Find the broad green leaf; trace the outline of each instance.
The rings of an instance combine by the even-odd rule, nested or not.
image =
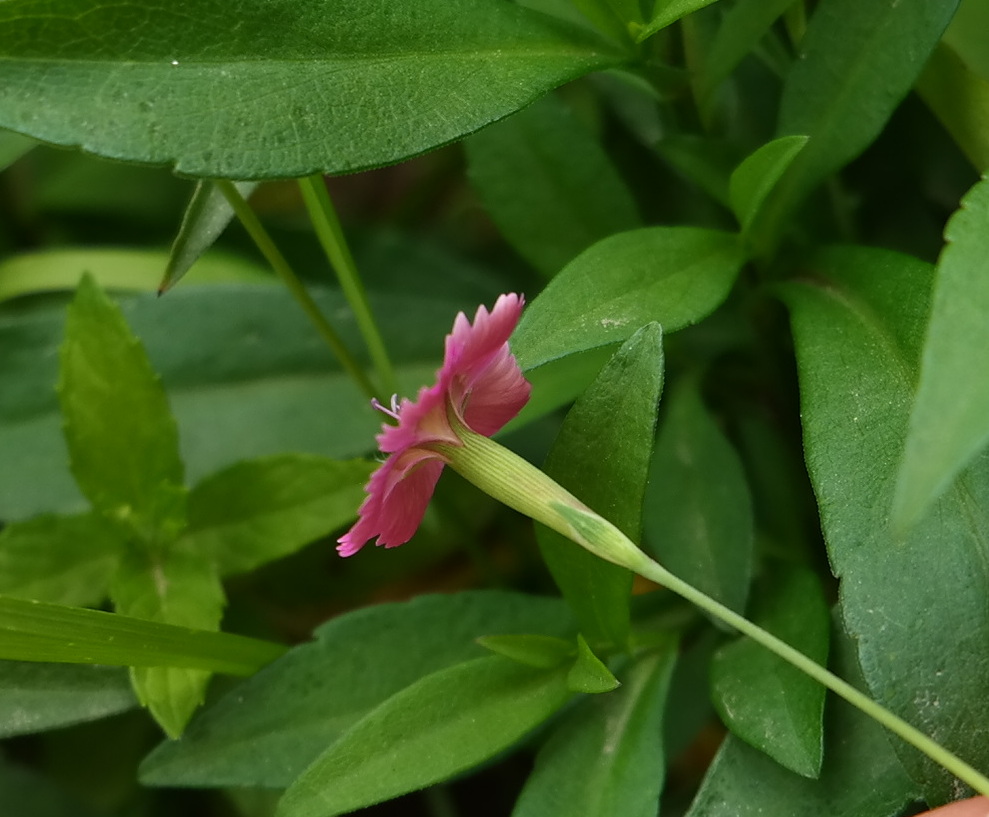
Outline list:
[[[765,144],[745,159],[734,171],[729,182],[729,197],[732,209],[740,225],[743,234],[747,232],[766,199],[785,171],[807,144],[808,137],[796,135],[781,137]]]
[[[942,43],[933,53],[917,83],[917,91],[977,170],[984,172],[989,171],[989,78],[977,74],[969,68],[952,48]]]
[[[5,169],[34,148],[38,144],[35,140],[17,133],[4,130],[0,130],[0,171]]]
[[[0,595],[73,606],[99,605],[106,597],[108,585],[124,544],[117,529],[96,514],[75,516],[41,516],[27,521],[11,523],[0,531]]]
[[[620,682],[602,661],[593,652],[582,635],[578,635],[577,642],[577,656],[567,675],[567,687],[574,692],[593,694],[598,694],[610,692],[619,686]]]
[[[896,106],[910,90],[953,15],[958,0],[902,0],[898,2],[863,3],[858,0],[824,0],[818,3],[800,45],[801,52],[785,80],[776,135],[808,135],[808,146],[796,157],[769,200],[760,222],[772,231],[812,188],[861,153],[880,133]]]
[[[750,640],[742,639],[724,646],[715,656],[711,672],[712,690],[715,704],[722,719],[733,733],[789,769],[806,777],[817,778],[821,771],[825,688],[818,683]],[[754,596],[749,618],[820,664],[826,666],[830,631],[830,616],[818,578],[807,569],[792,567],[771,571],[760,592]]]
[[[0,661],[0,737],[32,733],[98,719],[129,710],[138,706],[125,669],[95,666],[8,661]]]
[[[445,779],[482,762],[515,743],[559,709],[571,695],[566,684],[566,669],[537,670],[496,655],[464,663],[430,674],[387,700],[356,724],[318,758],[287,790],[276,813],[281,817],[330,817],[383,801]]]
[[[233,5],[215,0],[191,0],[178,15],[166,7],[131,8],[92,0],[7,0],[0,9],[0,57],[6,68],[0,103],[0,124],[57,145],[76,146],[104,157],[172,166],[185,175],[242,179],[303,176],[319,171],[348,172],[402,160],[455,140],[526,105],[546,91],[575,77],[622,62],[624,56],[602,40],[512,4],[482,0],[355,0],[331,13],[316,0],[278,4],[241,0]]]
[[[622,673],[622,687],[614,692],[583,700],[563,720],[538,755],[534,771],[529,777],[512,813],[513,817],[545,817],[549,815],[566,815],[570,817],[604,817],[610,815],[625,817],[655,817],[663,784],[665,766],[662,740],[664,706],[676,655],[675,645],[642,655]]]
[[[80,487],[97,511],[125,525],[147,546],[174,535],[184,522],[183,465],[179,454],[177,429],[161,382],[119,310],[99,288],[90,275],[83,276],[66,320],[66,339],[62,347],[59,392],[72,470]]]
[[[651,36],[682,18],[716,1],[714,0],[657,0],[653,13],[653,16],[647,24],[640,26],[636,26],[633,32],[635,36],[636,42],[640,43]]]
[[[709,769],[686,817],[762,817],[766,815],[799,815],[803,817],[897,817],[911,801],[918,799],[919,790],[906,774],[890,745],[890,738],[881,726],[836,696],[827,702],[824,759],[820,777],[814,780],[795,774],[732,735],[728,736]],[[838,674],[864,690],[854,653],[854,643],[846,636],[835,639],[837,658],[833,667]]]
[[[527,108],[465,140],[469,178],[496,224],[514,248],[548,278],[590,245],[614,233],[636,228],[641,224],[632,195],[596,139],[557,96],[550,95]]]
[[[697,80],[702,98],[709,96],[717,87],[757,45],[773,24],[795,0],[739,0],[727,9],[719,25],[717,33],[703,62]]]
[[[202,554],[212,561],[220,575],[247,571],[293,552],[342,526],[354,518],[364,495],[364,486],[375,467],[375,463],[359,460],[337,461],[311,455],[286,454],[236,464],[200,482],[190,492],[188,500],[188,527],[181,537],[188,550]]]
[[[182,541],[168,547],[128,553],[115,576],[111,588],[111,598],[118,613],[153,621],[207,630],[218,630],[226,598],[209,554],[195,549],[193,544]],[[136,667],[131,670],[136,694],[171,738],[178,737],[196,708],[202,703],[210,673],[195,669],[176,667]]]
[[[744,612],[752,572],[753,550],[753,518],[748,488],[738,456],[702,403],[696,379],[688,379],[676,388],[666,402],[667,412],[660,424],[649,472],[644,521],[645,549],[673,573],[738,612]]]
[[[19,766],[0,757],[0,813],[20,817],[100,817],[92,809],[64,791],[50,779],[25,766]]]
[[[151,292],[155,289],[169,256],[163,251],[151,250],[74,248],[70,249],[52,249],[12,256],[0,262],[0,302],[21,296],[47,292],[69,291],[75,289],[82,274],[88,271],[104,289]],[[242,282],[275,284],[274,278],[256,265],[237,257],[214,251],[201,258],[190,278],[198,283]]]
[[[280,656],[286,649],[280,645],[231,634],[213,632],[165,624],[113,613],[0,597],[0,659],[6,660],[155,667],[166,666],[188,667],[238,675],[249,675]]]
[[[573,353],[626,340],[641,327],[653,321],[660,323],[665,332],[671,332],[704,318],[726,298],[744,258],[735,234],[692,227],[651,227],[614,235],[593,245],[564,268],[525,311],[511,344],[524,370]]]
[[[216,241],[234,217],[233,210],[223,195],[214,184],[202,180],[197,183],[191,200],[184,214],[180,228],[171,248],[164,274],[158,286],[158,293],[164,293],[177,283]],[[258,185],[250,182],[237,182],[234,187],[246,199]]]
[[[989,177],[985,177],[968,192],[945,229],[946,244],[938,262],[931,315],[927,330],[918,386],[894,496],[894,527],[901,532],[923,515],[933,501],[989,441],[989,380],[977,374],[985,367],[981,352],[989,346]]]
[[[982,738],[989,726],[983,701],[989,696],[989,613],[985,601],[989,593],[989,455],[979,456],[904,539],[895,537],[889,529],[889,512],[920,364],[924,328],[930,304],[933,271],[929,264],[894,253],[860,248],[834,249],[802,265],[807,277],[788,285],[785,296],[791,310],[797,356],[806,460],[817,498],[832,569],[841,580],[842,613],[850,635],[856,639],[866,681],[876,699],[979,769],[989,767],[989,747]],[[944,770],[897,743],[895,749],[932,804],[955,797],[955,783]]]
[[[491,635],[478,638],[477,643],[494,653],[531,667],[549,669],[560,665],[568,660],[573,661],[577,651],[575,645],[570,641],[550,636],[524,635]]]
[[[449,596],[423,596],[404,603],[375,605],[334,618],[316,631],[316,641],[296,648],[194,719],[181,740],[160,745],[142,765],[142,782],[151,785],[184,786],[243,786],[286,787],[328,746],[382,702],[429,674],[487,653],[475,640],[484,635],[533,634],[573,638],[574,624],[566,605],[559,600],[492,591],[472,591]]]
[[[617,352],[568,413],[545,464],[545,472],[618,527],[634,541],[638,541],[642,522],[642,504],[655,425],[656,410],[663,384],[662,330],[652,323],[635,334]],[[537,525],[537,538],[541,552],[560,589],[578,617],[583,634],[594,644],[601,641],[623,648],[627,646],[630,623],[629,602],[633,575],[626,569],[607,563],[542,525]]]

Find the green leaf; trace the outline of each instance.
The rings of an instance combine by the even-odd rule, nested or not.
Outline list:
[[[576,657],[576,649],[572,642],[551,636],[533,635],[490,635],[477,638],[477,644],[494,653],[531,667],[546,669],[550,669]]]
[[[989,588],[989,456],[980,455],[904,539],[890,533],[888,515],[919,369],[924,327],[931,299],[932,267],[913,258],[879,250],[849,248],[832,250],[802,265],[807,277],[785,289],[792,316],[800,385],[805,450],[833,571],[841,579],[842,614],[850,635],[856,639],[866,680],[876,699],[976,767],[989,767],[989,748],[981,737],[989,727],[984,701],[989,695],[989,612],[985,604]],[[957,794],[954,782],[942,769],[899,744],[895,748],[931,803],[944,802]]]
[[[24,522],[12,523],[0,531],[0,594],[12,597],[36,600],[71,606],[97,605],[106,598],[108,585],[121,553],[123,542],[118,531],[102,518],[94,514],[75,516],[42,516]]]
[[[112,665],[117,666],[174,666],[195,668],[238,675],[250,675],[286,651],[281,645],[230,634],[212,632],[158,623],[113,613],[0,597],[0,658],[8,660]]]
[[[318,171],[348,172],[403,160],[461,137],[528,104],[547,90],[583,74],[622,62],[624,56],[594,36],[511,4],[481,0],[355,0],[331,14],[316,0],[280,4],[194,0],[183,5],[181,15],[166,7],[133,8],[90,0],[8,0],[0,12],[0,57],[6,68],[0,104],[0,124],[54,144],[78,147],[104,157],[172,166],[184,175],[238,179],[306,176]]]
[[[203,554],[213,561],[220,575],[247,571],[293,552],[353,520],[364,495],[364,487],[376,463],[356,460],[342,462],[305,454],[287,454],[236,464],[202,481],[191,490],[188,499],[188,527],[182,538],[189,550]]]
[[[234,212],[223,194],[210,181],[198,181],[191,200],[185,211],[181,225],[172,246],[164,274],[158,286],[159,294],[166,292],[178,282],[214,243],[234,217]],[[250,182],[237,182],[234,186],[243,198],[247,199],[258,185]]]
[[[564,268],[526,310],[512,339],[512,348],[525,370],[573,353],[626,340],[641,327],[655,320],[667,333],[701,320],[726,298],[744,258],[735,234],[692,227],[651,227],[614,235],[592,246]]]
[[[7,661],[0,661],[0,737],[33,733],[102,718],[132,709],[138,705],[124,669],[94,666]]]
[[[645,26],[636,26],[634,32],[636,42],[640,43],[651,36],[682,18],[716,1],[714,0],[657,0],[652,19]]]
[[[97,511],[124,524],[147,544],[172,537],[184,523],[183,465],[179,454],[177,429],[160,381],[138,340],[132,334],[119,309],[102,292],[89,274],[83,277],[66,319],[66,338],[61,351],[61,371],[59,391],[72,470],[81,489]]]
[[[955,15],[944,36],[944,40],[980,78],[989,80],[989,51],[984,34],[989,28],[989,10],[983,0],[962,0]]]
[[[25,817],[99,817],[92,809],[70,796],[51,780],[28,768],[8,762],[5,758],[0,758],[0,813]]]
[[[607,693],[618,687],[620,683],[610,670],[593,652],[582,635],[578,635],[576,660],[567,675],[567,687],[574,692],[593,694]]]
[[[972,71],[951,47],[941,43],[931,56],[917,84],[917,91],[976,169],[981,172],[989,171],[989,79]]]
[[[740,159],[737,147],[722,139],[686,134],[665,134],[656,146],[657,151],[678,174],[701,189],[716,202],[729,208],[729,178]]]
[[[919,791],[906,774],[891,746],[888,735],[881,726],[836,696],[827,705],[824,759],[820,777],[814,780],[795,774],[737,738],[729,734],[709,770],[686,817],[756,817],[797,814],[807,817],[895,817],[903,813],[906,805],[919,797]],[[833,668],[839,675],[864,690],[851,639],[842,635],[835,639],[837,658]]]
[[[806,777],[817,778],[821,771],[825,688],[818,683],[750,640],[741,639],[723,647],[715,656],[711,671],[711,682],[715,705],[722,719],[733,733],[789,769]],[[822,665],[826,665],[830,630],[830,616],[818,578],[809,570],[792,566],[774,570],[760,593],[756,594],[748,618]]]
[[[737,454],[706,409],[699,394],[696,379],[687,379],[675,389],[666,402],[667,412],[660,424],[650,467],[645,509],[645,549],[673,573],[737,612],[744,612],[752,573],[754,526],[750,496],[742,466]]]
[[[898,2],[863,3],[858,0],[822,0],[816,8],[800,45],[801,54],[785,79],[777,135],[808,135],[808,145],[795,159],[767,204],[763,226],[773,229],[813,187],[861,153],[880,133],[896,106],[910,90],[951,19],[958,0],[902,0]]]
[[[335,617],[316,632],[317,641],[296,648],[194,719],[182,740],[161,745],[143,762],[141,780],[148,785],[187,786],[243,786],[286,787],[324,750],[359,720],[395,694],[429,674],[487,653],[475,642],[480,636],[526,633],[573,639],[574,622],[562,601],[497,591],[475,591],[446,596],[423,596],[404,603],[377,605]]]
[[[655,424],[656,409],[663,385],[662,331],[658,325],[652,323],[635,334],[619,350],[569,412],[545,464],[545,472],[618,527],[635,542],[641,531],[642,503]],[[607,563],[541,525],[536,525],[540,551],[563,594],[576,613],[583,633],[593,643],[603,641],[624,649],[629,637],[632,574],[626,569]]]
[[[323,754],[289,787],[279,805],[278,817],[332,817],[413,791],[462,772],[506,749],[552,715],[570,698],[565,669],[537,670],[495,655],[467,662],[433,673],[388,699],[347,732]]]
[[[12,256],[0,261],[0,302],[21,296],[47,292],[74,290],[83,272],[89,272],[104,289],[153,292],[169,257],[165,252],[153,250],[72,248],[68,249],[51,249]],[[237,257],[214,251],[200,259],[189,282],[204,283],[237,282],[276,283],[272,276],[254,264]]]
[[[111,585],[111,597],[118,613],[154,621],[206,630],[218,630],[225,599],[215,568],[208,555],[192,548],[188,543],[180,542],[166,549],[127,553]],[[210,673],[197,669],[169,667],[134,667],[132,677],[137,695],[170,737],[178,737],[196,708],[202,703]]]
[[[780,137],[762,146],[743,161],[732,174],[729,183],[729,197],[732,209],[740,225],[743,234],[747,232],[766,199],[785,171],[807,144],[808,137],[796,135]]]
[[[608,695],[598,695],[581,702],[568,714],[538,755],[535,769],[527,781],[511,817],[544,817],[557,814],[572,817],[601,817],[606,814],[627,817],[655,817],[665,772],[662,738],[663,717],[669,683],[676,656],[675,644],[644,655],[622,672],[623,687]]]
[[[0,130],[0,171],[4,170],[33,149],[38,144],[35,140],[10,131]]]
[[[989,179],[985,177],[968,192],[945,229],[946,245],[938,262],[930,322],[928,326],[918,385],[894,498],[893,525],[902,531],[917,520],[960,472],[989,441],[989,379],[975,375],[984,367],[982,351],[989,346]]]
[[[465,140],[469,177],[495,223],[516,250],[549,278],[587,247],[609,235],[638,227],[641,223],[632,196],[595,137],[577,119],[566,104],[554,95],[548,95],[533,105]]]

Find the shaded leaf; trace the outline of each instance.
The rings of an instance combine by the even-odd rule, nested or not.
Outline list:
[[[289,787],[278,806],[279,817],[330,817],[414,791],[476,765],[516,742],[560,708],[569,697],[565,669],[536,670],[498,656],[477,659],[433,673],[394,695],[356,724],[323,754]]]
[[[975,375],[984,365],[982,352],[989,344],[989,177],[985,177],[968,192],[945,229],[946,245],[938,262],[931,315],[928,327],[915,402],[912,411],[894,498],[894,524],[901,532],[918,519],[958,474],[989,441],[989,379]]]
[[[99,817],[93,810],[65,792],[51,780],[30,769],[0,759],[0,813],[14,815],[18,817]]]
[[[636,542],[641,531],[642,503],[655,424],[656,410],[663,383],[662,329],[652,324],[640,330],[622,346],[569,412],[546,462],[544,471]],[[607,563],[542,525],[537,525],[537,539],[544,559],[567,600],[577,614],[583,634],[594,643],[601,641],[623,648],[627,646],[630,623],[629,604],[632,576],[629,570]]]
[[[0,171],[4,170],[24,155],[31,151],[38,144],[35,140],[17,133],[0,129]]]
[[[584,700],[567,715],[538,755],[535,769],[528,779],[512,813],[513,817],[543,817],[554,814],[576,817],[603,817],[608,814],[629,817],[655,817],[666,768],[662,742],[664,709],[670,679],[676,656],[675,645],[643,655],[622,673],[622,687],[614,692]]]
[[[640,226],[640,220],[631,194],[597,141],[557,96],[551,95],[465,140],[469,177],[495,223],[517,251],[544,274],[550,277],[591,244],[610,235]]]
[[[649,37],[683,17],[711,4],[714,0],[657,0],[652,17],[646,25],[637,27],[635,34],[636,42],[640,43]]]
[[[511,4],[481,0],[407,0],[401,3],[357,0],[331,14],[316,0],[272,3],[242,0],[233,5],[212,0],[194,0],[183,5],[181,14],[165,7],[134,8],[92,0],[8,0],[0,11],[0,57],[5,65],[5,81],[0,98],[0,124],[54,144],[79,147],[105,157],[173,166],[182,174],[237,179],[307,176],[317,171],[346,172],[399,161],[454,140],[520,108],[548,90],[578,76],[620,62],[623,56],[598,38]]]
[[[789,769],[806,777],[817,778],[821,770],[825,687],[750,640],[742,639],[725,646],[715,656],[711,671],[711,683],[715,704],[723,720],[733,733]],[[830,617],[818,578],[808,570],[791,566],[784,569],[776,568],[754,599],[748,618],[822,665],[827,665]]]
[[[512,339],[512,347],[523,369],[532,368],[564,356],[600,346],[624,341],[645,324],[655,321],[668,333],[702,319],[726,298],[744,258],[735,234],[692,227],[651,227],[613,235],[592,246],[564,268],[526,310]]]
[[[479,636],[524,633],[573,638],[574,623],[563,601],[495,591],[472,591],[449,596],[422,596],[406,603],[377,605],[348,613],[329,621],[316,632],[317,641],[296,648],[194,719],[181,740],[160,745],[143,763],[141,779],[145,784],[176,786],[261,786],[280,789],[290,784],[318,755],[358,721],[389,698],[430,673],[486,654],[476,641]]]
[[[576,648],[572,642],[551,636],[531,635],[490,635],[477,638],[477,644],[494,653],[531,667],[549,669],[560,665],[569,659],[572,661],[576,654]]]
[[[747,232],[766,199],[783,174],[807,143],[808,137],[796,135],[780,137],[762,146],[743,161],[732,174],[729,183],[729,197],[732,209],[740,225],[743,233]]]

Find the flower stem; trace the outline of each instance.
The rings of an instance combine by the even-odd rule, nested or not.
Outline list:
[[[219,179],[213,181],[231,206],[240,221],[265,258],[313,323],[319,333],[327,343],[345,370],[370,399],[377,396],[374,386],[335,330],[328,322],[306,289],[244,198],[231,181]]]
[[[322,176],[315,175],[298,179],[299,186],[317,236],[330,263],[336,273],[341,287],[354,315],[385,393],[398,391],[393,367],[388,355],[386,347],[370,307],[365,290],[346,240],[336,212]]]
[[[516,510],[550,527],[599,556],[660,584],[747,636],[806,674],[881,724],[983,795],[989,796],[989,779],[926,735],[793,647],[674,575],[646,555],[615,526],[591,510],[536,467],[488,438],[462,428],[457,431],[463,443],[461,447],[443,446],[441,450],[453,468],[490,495]]]

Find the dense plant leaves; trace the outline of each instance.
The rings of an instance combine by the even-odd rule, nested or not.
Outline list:
[[[641,226],[631,194],[599,144],[559,98],[551,94],[531,106],[467,139],[465,143],[469,176],[494,221],[516,250],[546,276],[551,276],[591,244],[610,235]]]
[[[124,544],[118,530],[97,514],[73,516],[42,516],[22,522],[13,523],[0,530],[0,595],[73,606],[97,605],[106,598],[108,585]]]
[[[532,368],[564,356],[600,346],[624,341],[642,326],[655,320],[668,333],[700,320],[725,300],[744,258],[735,234],[693,227],[650,227],[614,235],[593,245],[564,268],[526,310],[513,337],[512,346],[523,368]]]
[[[225,598],[215,570],[208,556],[181,542],[164,548],[128,553],[114,577],[111,587],[111,597],[118,613],[159,622],[207,630],[218,630]],[[137,667],[132,670],[134,685],[139,698],[171,737],[178,737],[194,711],[202,702],[210,673],[201,670],[172,667]]]
[[[989,768],[989,723],[983,703],[989,693],[989,664],[984,646],[989,642],[989,614],[985,602],[989,589],[989,516],[989,456],[978,457],[904,539],[890,533],[888,516],[916,381],[933,278],[931,266],[908,257],[884,251],[849,248],[828,251],[803,267],[813,276],[788,286],[785,297],[791,307],[799,373],[806,459],[817,497],[832,568],[841,579],[841,604],[847,630],[857,641],[866,682],[878,700],[977,767]],[[932,803],[957,797],[957,788],[946,772],[898,744],[897,751]]]
[[[736,453],[703,405],[695,379],[689,379],[676,388],[667,402],[667,412],[660,425],[652,458],[645,505],[645,548],[671,572],[738,612],[744,611],[752,573],[753,545],[753,520],[750,496],[741,463]]]
[[[766,224],[772,229],[811,188],[859,154],[875,139],[900,101],[911,88],[957,8],[957,0],[903,0],[899,2],[862,3],[857,0],[825,0],[817,5],[800,45],[801,54],[786,77],[780,108],[778,135],[804,135],[811,137],[805,149],[796,157],[766,206]]]
[[[580,702],[557,728],[537,757],[535,769],[528,779],[512,813],[514,817],[544,817],[553,813],[573,817],[602,817],[607,814],[628,817],[655,817],[665,771],[662,722],[668,687],[676,656],[675,645],[671,644],[640,657],[621,674],[622,687],[616,691]]]
[[[725,646],[715,656],[711,672],[712,690],[716,707],[723,720],[733,733],[791,770],[806,777],[815,778],[820,774],[823,748],[823,717],[826,688],[750,640],[742,639]],[[751,620],[822,665],[826,665],[830,630],[830,616],[818,578],[809,570],[793,567],[776,567],[759,593],[755,594],[749,614]]]
[[[428,675],[385,701],[356,724],[314,762],[287,790],[276,812],[282,817],[332,817],[412,791],[449,777],[495,755],[518,740],[558,710],[570,696],[566,681],[566,668],[537,670],[496,655],[463,663]]]
[[[172,666],[196,668],[239,675],[250,675],[282,654],[286,648],[276,644],[235,635],[180,627],[106,612],[0,597],[0,659],[128,666]]]
[[[652,323],[635,334],[618,351],[568,413],[544,466],[546,473],[619,528],[634,541],[638,541],[642,523],[642,504],[655,425],[656,410],[663,384],[662,330]],[[576,613],[583,633],[592,643],[601,641],[623,648],[627,646],[630,623],[629,602],[633,575],[626,569],[605,562],[546,527],[537,524],[537,537],[541,553],[565,597]]]
[[[201,180],[197,184],[169,254],[168,262],[158,288],[159,293],[165,292],[177,283],[213,244],[234,217],[233,209],[221,192],[213,183]],[[246,199],[257,185],[250,182],[237,182],[234,188]]]
[[[138,706],[126,671],[120,668],[94,666],[7,661],[0,661],[0,737],[31,733],[103,718]]]
[[[640,43],[649,37],[680,19],[710,4],[716,0],[659,0],[655,5],[652,17],[646,25],[637,27],[635,31],[636,41]]]
[[[316,631],[316,642],[298,647],[193,720],[182,739],[159,747],[142,764],[142,780],[150,785],[286,787],[322,752],[359,720],[391,696],[429,674],[486,653],[474,640],[483,635],[533,634],[572,638],[575,623],[562,601],[504,592],[477,591],[448,596],[424,596],[407,603],[377,605],[335,618]]]
[[[890,745],[890,739],[881,726],[836,696],[827,702],[824,761],[819,779],[812,780],[789,771],[734,736],[727,738],[710,768],[687,817],[759,817],[770,814],[798,814],[802,817],[893,817],[900,814],[909,802],[918,798],[919,791],[906,774]],[[834,670],[860,688],[864,687],[854,654],[854,645],[848,637],[836,638]]]
[[[188,527],[181,538],[190,551],[202,553],[212,560],[221,575],[247,571],[292,552],[352,520],[364,496],[364,486],[376,464],[361,460],[337,461],[311,455],[287,454],[238,463],[202,481],[191,490],[188,500]]]
[[[128,527],[146,544],[168,540],[184,523],[183,465],[179,453],[177,429],[161,382],[118,309],[103,293],[88,274],[82,280],[66,319],[66,338],[62,348],[59,389],[72,471],[81,489],[96,510]]]
[[[734,171],[729,182],[729,198],[732,209],[741,227],[743,234],[747,232],[766,199],[783,174],[807,143],[807,137],[796,135],[781,137],[765,144],[745,159]]]
[[[981,352],[989,345],[989,176],[972,187],[945,229],[946,246],[938,262],[932,310],[926,338],[916,399],[914,404],[894,498],[894,525],[901,531],[916,521],[963,467],[989,442],[989,379],[976,375],[984,366]]]
[[[130,8],[97,0],[10,0],[0,10],[0,56],[6,67],[0,102],[0,124],[58,145],[76,146],[109,158],[173,165],[187,175],[241,179],[303,176],[318,171],[344,172],[399,161],[461,137],[524,106],[549,89],[578,76],[622,61],[622,53],[581,31],[511,4],[469,0],[417,0],[398,4],[374,0],[357,0],[331,13],[319,2],[199,1],[184,4],[181,15],[163,7]]]

